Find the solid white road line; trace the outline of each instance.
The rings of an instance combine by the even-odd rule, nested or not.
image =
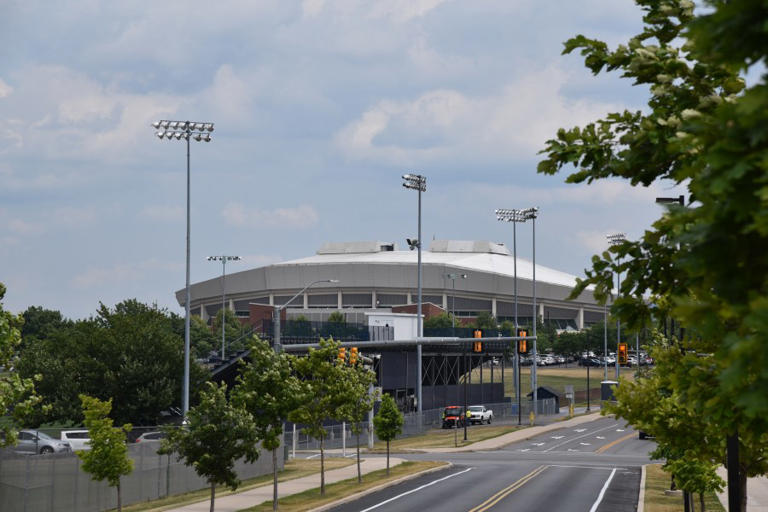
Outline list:
[[[606,491],[614,475],[615,475],[616,469],[613,469],[601,490],[596,500],[591,508],[589,512],[595,512],[603,498]]]
[[[560,446],[562,446],[576,440],[592,435],[596,433],[616,427],[616,424],[586,433],[580,435],[563,441],[555,444],[542,451],[544,452],[548,452]]]
[[[474,468],[469,468],[467,469],[447,476],[433,481],[416,488],[393,497],[370,507],[365,509],[359,512],[368,512],[407,495],[417,492],[425,488],[433,485],[440,482],[467,472]]]

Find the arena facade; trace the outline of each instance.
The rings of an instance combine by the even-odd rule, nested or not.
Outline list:
[[[245,322],[253,313],[252,303],[264,306],[281,306],[307,285],[316,281],[338,280],[337,283],[317,283],[284,308],[288,319],[302,315],[311,321],[323,321],[334,311],[344,312],[347,322],[366,324],[366,312],[390,311],[393,307],[417,303],[417,251],[399,249],[395,242],[355,242],[327,243],[312,256],[228,274],[226,278],[227,305]],[[481,312],[489,312],[500,321],[514,318],[514,259],[510,250],[502,244],[484,241],[433,240],[427,250],[422,250],[422,302],[434,304],[462,318],[471,319]],[[553,322],[559,329],[580,329],[603,320],[604,308],[596,303],[589,289],[574,300],[566,300],[576,282],[575,276],[536,264],[536,303],[539,317],[545,322]],[[218,277],[191,285],[191,312],[207,319],[215,315],[222,306],[222,278]],[[531,261],[517,256],[518,317],[520,325],[530,324],[533,313],[533,266]],[[176,292],[177,299],[183,307],[185,294],[184,288]]]

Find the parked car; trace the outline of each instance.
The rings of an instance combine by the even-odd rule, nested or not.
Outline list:
[[[14,450],[20,453],[37,454],[45,454],[71,452],[72,450],[71,445],[67,442],[58,440],[51,437],[43,432],[31,430],[21,430],[18,435],[18,441]]]
[[[149,432],[146,432],[142,434],[136,439],[135,443],[154,441],[159,441],[167,437],[167,433],[160,431],[153,431]]]
[[[466,415],[462,406],[449,406],[444,409],[442,417],[442,428],[459,428],[464,427],[466,420]]]
[[[63,430],[60,434],[60,440],[65,441],[69,443],[73,451],[84,450],[90,450],[90,439],[88,430]]]
[[[578,365],[581,366],[586,366],[599,367],[603,365],[603,363],[598,359],[594,357],[583,357],[579,360]]]
[[[467,418],[471,424],[477,423],[481,424],[486,423],[491,424],[493,417],[493,411],[481,405],[474,405],[468,407]]]
[[[554,365],[558,362],[557,361],[554,356],[550,355],[545,355],[542,359],[542,363],[547,366],[550,365]]]

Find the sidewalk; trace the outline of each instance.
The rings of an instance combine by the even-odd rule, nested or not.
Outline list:
[[[266,501],[272,500],[274,487],[270,484],[245,491],[215,498],[215,508],[217,512],[234,512],[258,505]],[[320,473],[279,483],[278,488],[279,497],[297,494],[313,488],[320,488]],[[345,467],[325,472],[325,481],[326,485],[351,478],[355,478],[357,474],[357,466],[355,464]],[[361,459],[361,473],[366,474],[378,470],[386,468],[386,457]],[[206,500],[177,508],[169,509],[165,512],[208,512],[210,508],[210,498]],[[394,467],[402,463],[403,459],[390,457],[390,467]]]
[[[485,440],[474,443],[468,446],[456,448],[441,448],[421,449],[420,451],[428,453],[451,453],[494,450],[515,442],[531,438],[544,433],[559,429],[576,426],[601,418],[600,413],[596,412],[582,416],[578,416],[572,419],[539,426],[525,427],[520,430],[490,439]]]
[[[768,512],[768,477],[763,476],[759,477],[749,478],[747,481],[747,512]],[[721,503],[726,510],[728,509],[728,495],[726,486],[722,493],[718,493],[718,497]],[[723,466],[717,469],[717,474],[727,482],[727,471]]]

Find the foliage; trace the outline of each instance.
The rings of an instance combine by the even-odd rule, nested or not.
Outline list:
[[[190,347],[191,357],[195,359],[206,359],[213,353],[214,355],[221,346],[220,330],[218,336],[206,322],[199,316],[195,315],[191,315],[190,320]],[[183,323],[179,336],[184,337]]]
[[[273,495],[277,498],[277,464],[276,451],[281,443],[283,432],[283,423],[291,412],[305,399],[300,383],[292,373],[290,358],[285,352],[277,354],[266,341],[255,339],[252,343],[248,363],[242,367],[232,394],[233,403],[252,414],[257,435],[265,449],[272,451],[273,459]],[[277,505],[276,498],[273,503]]]
[[[3,310],[2,303],[6,290],[5,286],[0,282],[0,416],[10,415],[11,421],[0,423],[0,447],[15,444],[17,437],[16,425],[31,414],[40,401],[40,397],[35,394],[35,381],[41,379],[37,373],[25,378],[12,368],[16,361],[16,352],[21,340],[22,318]]]
[[[22,347],[26,344],[38,339],[43,339],[50,335],[57,330],[67,326],[71,326],[73,322],[63,317],[60,311],[54,310],[49,310],[39,306],[30,306],[22,314],[24,322],[21,329],[22,343]]]
[[[484,336],[495,336],[498,329],[498,323],[495,317],[489,312],[482,311],[484,312],[479,312],[475,320],[469,325],[474,328],[482,330],[484,332]]]
[[[667,465],[666,470],[675,476],[676,486],[686,492],[702,494],[709,492],[721,492],[725,483],[717,474],[716,470],[719,464],[706,461],[697,460],[694,456],[684,456],[683,458],[672,460]]]
[[[444,312],[426,319],[424,320],[423,325],[423,329],[435,329],[439,328],[444,329],[453,327],[453,315]]]
[[[85,395],[80,395],[84,418],[84,426],[88,429],[90,438],[90,450],[78,451],[77,455],[83,462],[82,469],[86,472],[91,474],[96,481],[106,480],[109,486],[116,487],[117,495],[118,510],[121,510],[120,478],[131,473],[133,469],[133,462],[127,454],[126,435],[132,428],[131,424],[126,424],[121,428],[113,427],[113,421],[109,416],[112,406],[112,400],[102,401],[96,398]]]
[[[611,309],[633,328],[671,317],[685,326],[689,337],[678,344],[688,353],[679,361],[690,373],[679,375],[670,388],[690,411],[712,423],[722,434],[739,434],[741,465],[747,472],[765,471],[760,454],[746,447],[757,447],[768,428],[768,342],[768,260],[763,256],[768,250],[768,129],[768,86],[765,73],[748,89],[737,73],[766,58],[764,4],[753,0],[710,1],[712,9],[695,18],[693,3],[688,0],[636,0],[645,12],[643,33],[611,51],[606,44],[580,35],[566,42],[564,54],[579,50],[592,72],[622,70],[622,76],[650,89],[648,108],[643,111],[613,113],[586,126],[559,130],[556,138],[548,141],[538,171],[551,175],[565,167],[576,166],[566,181],[576,183],[619,177],[635,185],[647,186],[665,179],[686,186],[695,202],[670,208],[638,241],[627,241],[594,258],[584,280],[572,291],[575,297],[591,284],[599,301],[607,299],[614,271],[625,273],[620,296]]]
[[[219,385],[209,382],[200,394],[200,402],[188,411],[187,424],[182,428],[170,428],[166,430],[168,436],[162,442],[161,453],[175,453],[178,459],[193,467],[198,475],[206,479],[211,486],[211,512],[214,508],[216,484],[226,485],[233,490],[239,486],[240,481],[234,469],[234,462],[241,458],[253,463],[259,456],[258,433],[256,422],[251,413],[228,402],[226,382]]]
[[[389,474],[389,466],[390,442],[396,438],[402,431],[402,427],[404,423],[404,419],[402,414],[397,407],[393,398],[389,395],[385,394],[382,398],[380,409],[374,418],[374,427],[377,437],[382,440],[386,441],[387,447],[387,474]]]
[[[342,313],[338,311],[333,311],[329,316],[327,320],[328,323],[333,323],[342,324],[346,323],[346,319],[343,313]]]
[[[82,418],[78,396],[84,394],[106,400],[113,399],[112,413],[116,422],[155,425],[163,412],[180,402],[183,367],[183,339],[176,334],[172,317],[164,310],[131,299],[121,302],[111,310],[102,304],[95,317],[64,326],[52,332],[43,339],[33,340],[22,352],[17,367],[22,377],[30,378],[37,374],[43,375],[37,386],[40,394],[51,409],[46,412],[40,411],[31,420],[33,424],[48,422],[81,422]],[[204,370],[192,362],[190,369],[191,399],[205,377]]]
[[[295,374],[301,384],[301,394],[304,398],[299,406],[288,415],[290,421],[304,425],[302,431],[320,441],[321,463],[321,494],[325,494],[324,456],[324,441],[327,434],[323,424],[328,419],[338,419],[340,407],[344,405],[345,398],[344,394],[346,385],[343,367],[335,362],[338,354],[339,343],[330,338],[320,340],[318,349],[310,348],[308,354],[302,357],[294,357],[292,361]]]
[[[360,463],[360,435],[363,430],[362,424],[368,413],[373,408],[376,396],[371,391],[376,382],[376,374],[371,370],[365,367],[361,361],[356,364],[344,367],[345,387],[344,391],[345,399],[338,412],[342,419],[349,422],[351,431],[357,436],[357,456],[358,482],[362,482]]]
[[[224,322],[225,340],[225,354],[247,349],[250,343],[249,328],[244,327],[232,309],[226,308],[223,314],[221,308],[217,313],[212,322],[212,331],[217,341],[213,348],[220,354],[221,346],[222,318]]]

